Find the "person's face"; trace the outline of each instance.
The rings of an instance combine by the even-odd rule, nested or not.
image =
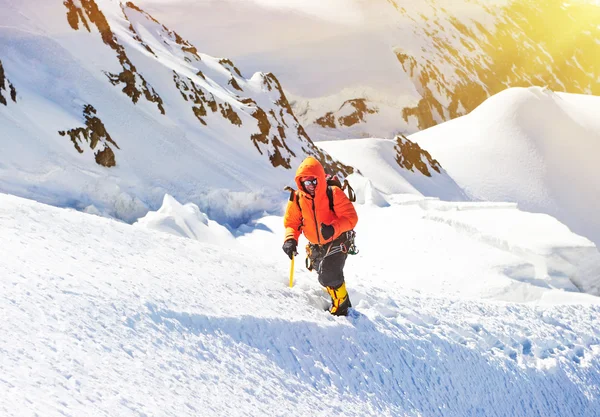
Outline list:
[[[317,179],[314,177],[305,177],[302,179],[302,183],[309,194],[314,195],[315,189],[317,183]]]

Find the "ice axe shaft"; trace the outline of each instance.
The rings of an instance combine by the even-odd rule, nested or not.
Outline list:
[[[294,258],[295,260],[294,254],[292,254],[291,261],[290,271],[289,282],[289,287],[291,288],[293,287],[293,283],[294,265]]]

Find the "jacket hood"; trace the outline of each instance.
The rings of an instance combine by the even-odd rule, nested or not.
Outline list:
[[[326,176],[325,171],[323,167],[319,161],[313,157],[309,156],[301,163],[296,172],[295,181],[297,185],[299,190],[306,192],[304,187],[301,182],[301,178],[313,176],[313,177],[317,178],[317,184],[315,188],[315,196],[326,192]]]

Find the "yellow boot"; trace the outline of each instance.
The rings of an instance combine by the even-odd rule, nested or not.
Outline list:
[[[341,286],[336,289],[330,287],[326,287],[327,292],[328,292],[332,299],[332,304],[328,311],[333,315],[340,316],[346,316],[348,313],[348,309],[351,305],[346,288],[345,284],[344,282]]]

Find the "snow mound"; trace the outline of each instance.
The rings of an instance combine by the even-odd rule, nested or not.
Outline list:
[[[359,174],[352,174],[346,178],[356,194],[356,204],[366,204],[381,207],[387,207],[389,204],[381,192],[376,189],[368,178],[366,178]]]
[[[441,164],[452,178],[472,199],[515,202],[524,210],[547,213],[559,219],[575,232],[591,239],[598,245],[600,241],[600,176],[597,171],[597,157],[600,153],[600,118],[598,112],[600,97],[558,93],[542,88],[512,88],[490,98],[470,114],[410,136],[410,139],[429,151]]]
[[[208,219],[206,215],[200,211],[197,205],[190,203],[183,205],[167,193],[164,197],[162,207],[156,212],[151,211],[137,221],[133,226],[155,230],[208,243],[219,244],[225,244],[234,242],[234,237],[227,229],[216,222]]]

